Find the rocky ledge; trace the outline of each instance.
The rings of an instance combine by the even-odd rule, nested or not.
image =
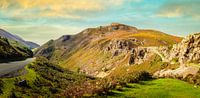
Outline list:
[[[184,80],[195,83],[200,83],[200,33],[195,33],[197,34],[190,35],[183,39],[181,43],[173,45],[170,49],[170,47],[164,47],[158,48],[159,53],[164,56],[162,56],[163,61],[172,63],[172,62],[180,65],[180,67],[176,69],[173,70],[169,69],[165,69],[155,72],[153,76],[159,78],[169,77],[172,78],[176,78]]]

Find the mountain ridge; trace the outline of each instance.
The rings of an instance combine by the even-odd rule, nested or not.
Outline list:
[[[23,40],[22,38],[16,35],[14,35],[10,33],[5,30],[0,28],[0,36],[7,38],[11,40],[13,40],[19,42],[29,48],[32,49],[39,47],[40,45],[37,44],[33,42]]]

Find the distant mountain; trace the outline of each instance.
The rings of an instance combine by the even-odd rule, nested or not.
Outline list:
[[[26,44],[31,47],[31,49],[37,48],[41,46],[35,43],[30,41],[26,41]]]
[[[107,76],[113,72],[117,67],[122,66],[126,66],[138,64],[142,64],[143,63],[154,55],[152,49],[155,47],[163,46],[167,46],[175,44],[181,41],[182,38],[166,34],[162,32],[154,30],[149,30],[139,29],[135,27],[117,23],[113,23],[107,26],[102,26],[95,28],[89,28],[75,35],[65,35],[56,40],[51,40],[45,44],[40,47],[35,53],[36,56],[44,56],[63,67],[76,71],[78,70],[89,75],[97,77],[103,77]]]
[[[0,29],[0,36],[7,38],[11,40],[19,42],[29,48],[32,49],[39,47],[39,45],[33,42],[23,40],[22,38],[16,35],[14,35],[2,29]]]

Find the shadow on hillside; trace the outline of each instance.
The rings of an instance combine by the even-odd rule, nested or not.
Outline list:
[[[150,87],[151,85],[155,85],[155,83],[149,82],[149,81],[152,81],[156,79],[150,79],[145,81],[140,81],[137,84],[140,84],[140,85],[149,85]],[[147,82],[148,81],[148,82]]]
[[[113,92],[108,92],[106,96],[114,96],[112,97],[117,96],[123,96],[123,94],[115,92],[111,91]]]

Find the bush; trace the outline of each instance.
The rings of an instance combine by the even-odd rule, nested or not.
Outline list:
[[[38,96],[49,97],[56,97],[65,90],[70,89],[76,86],[78,86],[85,82],[90,80],[94,80],[94,78],[81,74],[77,73],[64,69],[59,66],[48,61],[46,58],[42,57],[38,57],[35,62],[28,66],[28,68],[36,72],[36,77],[33,79],[29,80],[25,78],[21,78],[19,77],[15,79],[15,87],[12,91],[11,94],[12,92],[11,96],[24,97],[31,96],[40,97]],[[22,81],[26,81],[25,85],[19,85],[20,82],[24,82]],[[30,78],[29,76],[28,78]],[[75,90],[74,88],[73,90]]]
[[[122,82],[129,83],[136,83],[143,80],[147,80],[152,78],[150,74],[148,72],[144,71],[140,71],[138,72],[134,72],[130,73],[127,75],[123,76],[121,80],[119,81],[121,82],[124,83]]]
[[[3,80],[0,79],[0,94],[4,93],[3,92],[3,84],[4,84]]]

